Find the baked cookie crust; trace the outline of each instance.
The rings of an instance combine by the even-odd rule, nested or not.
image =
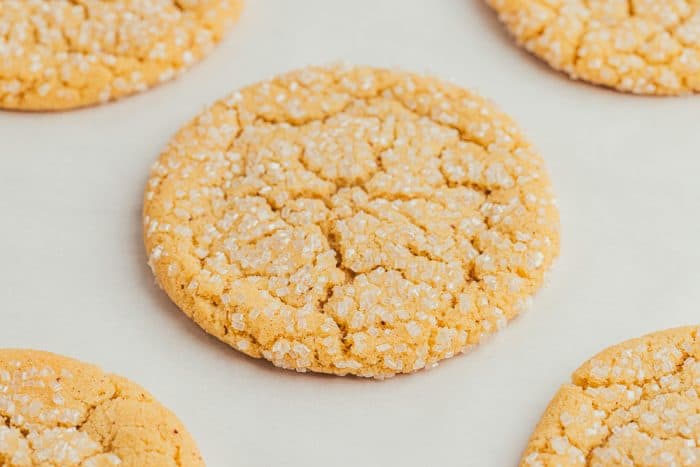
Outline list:
[[[556,69],[564,72],[573,78],[631,93],[653,95],[676,95],[700,92],[700,3],[692,0],[486,0],[496,11],[518,43]]]
[[[584,466],[634,465],[642,467],[699,465],[700,461],[700,447],[696,444],[700,438],[700,339],[697,326],[662,331],[610,347],[583,364],[572,376],[572,382],[563,386],[551,402],[535,431],[523,456],[521,466],[535,467],[556,466]]]
[[[0,108],[18,110],[63,110],[110,101],[144,90],[158,83],[170,80],[204,56],[220,41],[228,27],[238,18],[243,0],[1,0],[0,5]]]
[[[108,467],[112,466],[155,467],[171,466],[186,467],[205,466],[194,442],[179,420],[142,388],[122,377],[105,373],[95,366],[43,351],[29,350],[1,349],[0,354],[0,416],[4,422],[0,426],[0,465],[11,467],[40,466],[55,466]]]
[[[559,247],[558,215],[543,162],[512,121],[487,101],[466,90],[431,77],[368,67],[309,67],[243,89],[212,105],[178,133],[154,166],[144,198],[145,241],[150,263],[159,284],[182,310],[208,332],[250,356],[266,358],[278,366],[295,370],[379,377],[418,370],[470,348],[514,318],[537,290]]]

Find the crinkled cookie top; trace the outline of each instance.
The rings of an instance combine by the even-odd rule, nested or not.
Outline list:
[[[488,0],[519,43],[557,69],[565,72],[575,78],[633,93],[644,94],[675,95],[700,91],[700,3],[696,0]]]
[[[0,0],[0,108],[27,110],[55,110],[73,108],[107,101],[143,90],[157,83],[170,79],[201,58],[221,39],[227,26],[236,20],[243,0]]]
[[[642,467],[696,466],[700,464],[700,398],[700,340],[697,327],[686,327],[659,332],[611,347],[584,364],[574,373],[571,384],[563,386],[550,404],[530,441],[521,463],[528,467],[632,465]]]
[[[253,357],[264,357],[281,368],[380,377],[421,369],[469,348],[516,316],[539,286],[559,248],[558,216],[543,163],[511,120],[486,101],[461,88],[433,78],[382,69],[333,67],[303,69],[245,88],[212,106],[179,132],[155,164],[145,197],[145,240],[152,267],[159,283],[180,308],[211,334]]]
[[[55,466],[108,467],[112,466],[159,467],[165,466],[196,467],[205,465],[194,442],[177,418],[138,386],[119,376],[104,373],[99,368],[64,357],[34,350],[0,350],[0,416],[3,422],[0,426],[0,465],[14,467],[37,466],[48,467]]]

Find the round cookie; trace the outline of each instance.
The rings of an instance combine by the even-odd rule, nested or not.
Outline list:
[[[311,67],[252,85],[212,105],[177,134],[154,166],[145,195],[145,241],[150,263],[159,284],[182,310],[208,332],[250,356],[263,357],[284,368],[377,377],[412,372],[464,351],[501,327],[518,314],[541,283],[559,247],[558,216],[543,163],[509,117],[473,93],[434,78],[381,69],[358,67]]]
[[[699,327],[685,327],[655,333],[608,348],[585,363],[573,374],[571,384],[564,385],[553,399],[536,429],[522,458],[521,465],[530,467],[591,465],[596,466],[620,465],[651,466],[684,466],[700,464],[700,401],[700,346]]]
[[[226,29],[238,17],[243,0],[1,0],[0,5],[0,108],[24,110],[56,110],[73,108],[117,99],[170,79],[201,58],[221,39]]]
[[[97,467],[122,466],[155,467],[168,466],[192,467],[205,465],[195,443],[177,418],[140,387],[122,377],[106,373],[94,366],[42,351],[0,349],[0,415],[5,423],[0,426],[0,464],[9,467],[40,466],[63,466]]]
[[[695,0],[507,0],[487,0],[520,44],[558,70],[564,71],[572,77],[626,92],[657,95],[676,95],[700,91],[700,3]]]

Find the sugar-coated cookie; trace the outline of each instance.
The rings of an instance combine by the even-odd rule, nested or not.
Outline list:
[[[675,95],[700,91],[700,3],[696,0],[488,0],[520,44],[555,68],[567,73],[572,77],[626,92],[657,95]]]
[[[237,19],[243,0],[0,0],[0,108],[26,110],[60,110],[104,102],[143,90],[157,83],[169,80],[205,55],[222,37],[227,27]]]
[[[205,465],[195,443],[177,418],[140,387],[122,377],[105,373],[97,367],[64,357],[37,350],[0,350],[0,415],[5,423],[0,424],[0,465],[11,467],[39,466],[46,467],[54,466],[107,467],[111,466],[156,467],[196,467]]]
[[[145,195],[145,241],[151,266],[160,285],[183,311],[208,332],[250,356],[263,357],[284,368],[377,377],[412,372],[464,351],[501,327],[518,314],[539,286],[559,247],[558,215],[543,162],[512,121],[482,97],[432,77],[382,69],[341,66],[298,70],[245,88],[212,105],[179,132],[154,166]]]
[[[658,332],[608,348],[581,366],[573,375],[571,383],[563,386],[551,402],[535,431],[520,464],[529,467],[584,466],[700,466],[700,398],[700,340],[698,327],[685,327]]]

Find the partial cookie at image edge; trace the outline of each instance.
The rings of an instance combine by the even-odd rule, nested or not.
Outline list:
[[[0,460],[5,465],[17,466],[42,465],[95,467],[122,466],[154,467],[158,466],[187,467],[200,467],[205,465],[194,441],[180,421],[141,387],[123,377],[106,373],[96,366],[44,351],[23,349],[0,349],[0,414],[4,420],[4,425],[0,425]]]
[[[171,80],[206,56],[222,39],[241,13],[244,0],[151,0],[136,2],[125,0],[79,3],[63,0],[6,0],[0,8],[0,109],[26,111],[52,111],[67,110],[104,103],[144,91],[151,87]]]
[[[532,0],[485,0],[498,14],[501,21],[520,45],[555,69],[564,72],[571,78],[629,93],[649,95],[674,96],[700,92],[700,5],[692,5],[686,2],[666,2],[654,0],[648,2],[626,1],[585,3],[577,2],[565,4],[561,1],[545,3]]]
[[[559,465],[624,465],[653,466],[696,465],[700,460],[700,448],[696,442],[700,437],[700,345],[699,326],[688,326],[656,332],[609,347],[588,360],[573,373],[571,382],[562,386],[549,404],[531,437],[519,464],[524,467],[547,467]]]

